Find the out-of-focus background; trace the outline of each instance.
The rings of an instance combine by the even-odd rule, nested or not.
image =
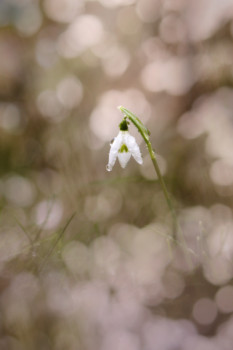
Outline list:
[[[0,350],[174,350],[233,350],[233,213],[233,0],[0,0]],[[172,233],[170,215],[146,148],[134,126],[129,129],[139,142],[144,161],[142,167],[132,160],[123,171],[117,162],[111,173],[106,171],[110,140],[117,135],[122,116],[116,108],[120,104],[136,113],[151,132],[151,141],[178,215],[182,236],[177,245],[167,239]]]

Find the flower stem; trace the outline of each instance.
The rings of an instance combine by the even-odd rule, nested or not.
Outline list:
[[[163,178],[154,152],[151,143],[149,139],[150,133],[149,131],[144,125],[138,117],[137,117],[131,112],[125,108],[121,106],[117,107],[122,111],[126,119],[127,117],[135,126],[136,127],[143,138],[147,146],[150,156],[161,186],[166,200],[170,211],[172,216],[174,237],[176,239],[179,229],[175,210],[174,208],[170,197],[165,183]]]
[[[184,247],[186,247],[185,251],[185,256],[189,267],[193,266],[192,262],[187,252],[187,248],[183,233],[181,228],[178,222],[175,210],[168,192],[165,182],[163,178],[156,158],[155,153],[152,148],[152,146],[149,140],[146,141],[146,142],[151,159],[156,172],[161,186],[165,197],[172,216],[173,226],[173,238],[175,243],[177,244],[180,242],[182,243]],[[167,240],[169,248],[170,246],[170,241],[168,240]]]
[[[150,141],[147,142],[147,146],[151,159],[157,175],[161,186],[166,200],[172,216],[173,222],[173,229],[175,237],[176,237],[178,227],[177,222],[176,214],[170,197],[164,180],[162,175],[156,158],[155,153],[152,148]]]

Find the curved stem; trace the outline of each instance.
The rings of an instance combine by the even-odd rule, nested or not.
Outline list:
[[[139,118],[134,115],[133,113],[121,106],[119,108],[124,115],[124,119],[128,118],[135,126],[141,135],[145,142],[147,146],[153,165],[157,175],[165,197],[167,203],[172,216],[173,224],[173,239],[176,244],[179,244],[179,240],[186,248],[186,244],[182,230],[177,219],[176,212],[174,208],[168,191],[164,180],[162,175],[154,152],[149,138],[150,134],[149,130],[146,128]],[[187,248],[184,251],[189,266],[192,267],[192,262],[188,254]],[[170,243],[170,241],[167,242]]]
[[[138,130],[145,142],[147,146],[151,159],[157,175],[164,194],[166,200],[172,216],[174,237],[176,238],[178,232],[179,232],[177,219],[175,210],[174,208],[170,197],[165,183],[162,175],[159,168],[156,157],[149,139],[150,133],[149,131],[144,125],[139,118],[135,116],[132,112],[121,106],[119,108],[126,118],[128,118],[135,126]]]
[[[173,230],[176,238],[177,229],[178,229],[176,213],[174,208],[170,197],[164,180],[162,175],[156,158],[155,153],[152,148],[150,141],[149,141],[145,143],[147,143],[148,150],[154,167],[164,194],[166,200],[172,216],[173,222]]]

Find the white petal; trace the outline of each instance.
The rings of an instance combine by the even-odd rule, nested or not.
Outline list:
[[[129,151],[132,155],[136,161],[137,163],[142,164],[143,162],[143,161],[140,150],[135,138],[131,135],[129,134],[125,137],[125,141],[126,145],[127,146]]]
[[[116,161],[117,155],[118,155],[118,151],[121,146],[122,142],[122,134],[120,131],[117,136],[114,140],[110,147],[109,157],[108,164],[106,168],[109,171],[111,171]]]
[[[111,145],[111,149],[112,147],[117,148],[117,150],[119,149],[123,142],[124,132],[120,131],[117,136],[116,138],[115,136],[115,138],[112,144]]]
[[[110,150],[109,155],[109,160],[107,165],[106,168],[108,171],[111,171],[116,161],[117,155],[117,153],[113,152],[111,151],[113,150]]]
[[[118,155],[118,159],[120,164],[122,168],[125,168],[131,156],[131,153],[129,152],[122,152],[120,153],[119,151]]]

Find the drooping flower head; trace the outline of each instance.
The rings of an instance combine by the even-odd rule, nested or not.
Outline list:
[[[140,150],[138,145],[134,137],[129,133],[128,128],[128,123],[125,118],[124,118],[120,125],[119,124],[120,130],[118,134],[114,139],[110,146],[109,159],[107,167],[108,172],[109,170],[110,172],[115,164],[117,157],[122,168],[125,168],[130,159],[132,155],[135,160],[140,164],[144,163],[143,162]]]

